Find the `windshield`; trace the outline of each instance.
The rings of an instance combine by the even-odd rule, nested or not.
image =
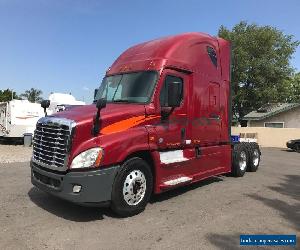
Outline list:
[[[106,98],[107,102],[142,103],[146,103],[150,101],[155,84],[157,80],[157,72],[151,71],[143,71],[141,72],[127,73],[115,75],[104,77],[104,78],[97,92],[94,102],[101,98]]]

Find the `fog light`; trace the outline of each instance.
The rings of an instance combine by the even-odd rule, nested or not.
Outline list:
[[[73,193],[79,193],[81,190],[81,186],[79,185],[74,185],[73,188]]]

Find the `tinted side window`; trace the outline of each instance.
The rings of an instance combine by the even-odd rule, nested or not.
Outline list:
[[[215,67],[217,67],[217,56],[216,52],[213,48],[208,46],[207,49],[208,54],[211,60]]]
[[[175,82],[179,82],[181,85],[181,101],[183,98],[183,79],[180,78],[175,76],[167,75],[165,79],[164,83],[161,90],[160,97],[160,104],[162,107],[166,107],[168,104],[168,95],[167,90],[168,92],[168,84],[171,84]]]

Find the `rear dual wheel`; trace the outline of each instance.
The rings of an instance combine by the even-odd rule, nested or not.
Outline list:
[[[233,150],[232,165],[232,172],[233,176],[238,177],[242,177],[245,173],[247,169],[248,159],[249,161],[249,156],[247,148],[245,147],[243,143],[236,143],[238,144],[234,144]]]
[[[248,143],[246,142],[241,142],[243,143],[238,143],[234,145],[233,149],[232,166],[232,174],[236,177],[242,177],[245,173],[247,170],[251,172],[256,172],[259,166],[261,153],[258,144],[253,142]]]
[[[259,148],[258,144],[253,142],[254,143],[248,143],[249,145],[249,153],[248,170],[250,172],[256,172],[259,166],[260,162],[261,152]]]

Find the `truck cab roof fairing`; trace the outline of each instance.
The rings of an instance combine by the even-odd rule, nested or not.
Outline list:
[[[172,67],[185,70],[191,72],[199,71],[201,67],[201,60],[199,60],[207,50],[201,50],[199,45],[208,44],[216,49],[218,46],[218,39],[204,33],[192,32],[194,33],[188,33],[172,36],[165,37],[154,40],[133,46],[120,55],[107,72],[108,75],[115,74],[126,71],[136,71],[148,69],[151,70],[160,70],[166,67]]]

